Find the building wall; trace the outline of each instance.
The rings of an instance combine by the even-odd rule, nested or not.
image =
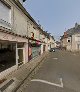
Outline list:
[[[72,39],[73,38],[69,37],[67,39],[67,48],[65,48],[69,51],[71,51]]]
[[[13,19],[14,19],[13,23],[14,21],[13,26],[13,31],[18,34],[25,36],[26,35],[27,37],[27,16],[17,7],[13,7],[14,9],[13,10],[14,14]]]
[[[55,45],[55,41],[51,36],[49,41],[48,39],[49,46],[50,45],[49,47],[51,48],[55,48],[56,46]]]
[[[76,34],[72,35],[72,51],[79,51],[80,49],[80,34]]]
[[[67,38],[63,38],[65,39],[62,39],[62,47],[66,47],[67,45]]]
[[[16,59],[16,65],[13,67],[12,67],[9,69],[4,71],[4,73],[2,73],[1,72],[0,77],[4,76],[5,72],[7,71],[7,74],[16,69],[17,69],[18,65],[18,61],[20,58],[19,59],[19,54],[18,50],[21,49],[23,49],[23,53],[25,53],[23,55],[24,59],[23,64],[27,63],[28,59],[28,52],[29,54],[28,49],[28,44],[29,46],[28,39],[26,38],[21,37],[23,36],[27,36],[31,38],[32,37],[31,32],[35,33],[34,34],[34,39],[32,40],[37,39],[35,40],[40,40],[40,33],[41,31],[39,30],[42,30],[37,27],[39,26],[36,26],[36,24],[32,22],[33,21],[29,19],[22,11],[13,1],[14,0],[4,0],[2,1],[6,3],[3,5],[0,0],[0,14],[3,14],[1,15],[0,16],[0,21],[2,18],[3,24],[0,23],[0,26],[4,27],[8,29],[12,29],[7,31],[12,31],[12,33],[14,32],[15,33],[13,36],[13,34],[9,34],[2,32],[0,32],[0,40],[3,41],[16,42],[16,57],[15,55]],[[41,53],[42,55],[44,48],[46,52],[48,47],[47,43],[47,39],[48,40],[44,34],[42,33],[41,37],[41,41],[45,41],[42,43],[41,44]],[[22,47],[18,47],[19,42],[20,43],[24,43],[24,46]],[[8,6],[3,6],[6,5]],[[19,35],[14,35],[17,34]]]

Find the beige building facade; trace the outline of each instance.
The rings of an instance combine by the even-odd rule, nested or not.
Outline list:
[[[70,36],[65,37],[67,38],[63,37],[63,39],[61,39],[61,46],[66,48],[66,50],[74,52],[80,51],[80,33],[77,33],[73,34]]]
[[[35,21],[25,9],[22,4],[23,4],[23,0],[20,0],[20,3],[19,0],[1,0],[0,3],[0,77],[1,79],[4,75],[5,76],[16,69],[20,66],[26,63],[32,59],[37,57],[37,56],[42,54],[46,51],[48,51],[49,38],[45,32],[43,30]]]
[[[80,33],[75,33],[77,34],[72,35],[72,51],[80,51]]]

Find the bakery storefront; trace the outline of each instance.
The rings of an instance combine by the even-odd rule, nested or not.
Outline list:
[[[29,44],[28,49],[29,50],[28,53],[28,59],[29,61],[34,58],[41,54],[41,45],[40,41],[29,40]]]

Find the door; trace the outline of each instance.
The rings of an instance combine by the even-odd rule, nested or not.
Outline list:
[[[23,54],[24,49],[20,48],[18,48],[17,52],[18,50],[18,64],[19,66],[23,64],[24,60],[24,52]]]
[[[77,45],[78,50],[80,50],[80,44]]]

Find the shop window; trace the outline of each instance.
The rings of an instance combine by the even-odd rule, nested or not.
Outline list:
[[[16,65],[16,44],[15,43],[11,43],[3,42],[4,43],[0,43],[0,72],[1,72],[15,65]]]

